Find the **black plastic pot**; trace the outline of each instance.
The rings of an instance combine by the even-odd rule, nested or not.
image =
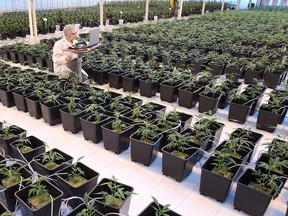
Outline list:
[[[15,104],[17,108],[19,111],[28,112],[28,109],[27,104],[25,98],[25,97],[29,95],[32,91],[27,91],[24,95],[21,90],[19,91],[15,91],[12,93],[14,98]]]
[[[165,83],[160,83],[160,98],[162,101],[166,101],[171,103],[176,101],[178,97],[178,89],[181,84],[169,85]]]
[[[284,71],[283,73],[265,73],[264,71],[263,76],[264,84],[269,88],[275,88],[281,83],[283,75],[284,75]]]
[[[73,197],[72,196],[84,197],[84,193],[90,193],[97,183],[99,175],[99,173],[88,167],[80,162],[78,162],[76,167],[80,167],[83,172],[85,173],[84,177],[87,181],[81,184],[80,186],[76,187],[70,184],[67,180],[68,176],[72,171],[73,164],[63,169],[58,171],[56,175],[59,188],[64,192],[63,198]]]
[[[31,65],[36,64],[36,58],[34,56],[30,55],[26,55],[27,61],[29,66],[33,66]]]
[[[12,125],[10,130],[9,131],[13,136],[11,138],[7,139],[0,136],[0,148],[1,146],[4,150],[6,154],[11,155],[11,148],[10,144],[17,139],[18,135],[27,131],[15,125]],[[0,135],[1,133],[1,125],[0,127]]]
[[[40,100],[37,96],[31,95],[26,97],[25,96],[26,101],[29,114],[31,116],[37,119],[39,119],[43,116],[42,115],[40,104],[41,98]]]
[[[73,159],[71,156],[58,149],[54,148],[56,149],[52,149],[47,152],[41,154],[33,158],[34,162],[35,169],[39,174],[47,176],[54,174],[58,171],[68,166],[72,163]],[[55,160],[54,162],[58,164],[60,165],[53,169],[51,169],[47,168],[42,162],[44,155],[44,154],[48,154],[50,152],[56,152],[62,155],[65,158],[62,160]]]
[[[64,107],[65,106],[64,103],[54,105],[56,104],[52,103],[45,103],[42,101],[41,103],[40,101],[40,106],[43,119],[45,122],[52,126],[58,124],[62,122],[61,119],[60,109]]]
[[[244,83],[247,84],[251,84],[255,82],[255,78],[256,79],[258,80],[262,78],[263,72],[264,71],[257,71],[245,70],[244,73]]]
[[[237,68],[228,66],[228,68],[227,66],[225,71],[226,75],[226,78],[233,79],[233,80],[237,80],[241,77],[242,71],[240,68]]]
[[[217,65],[208,63],[208,67],[212,69],[211,73],[215,76],[222,75],[224,71],[225,67],[224,63],[223,65]]]
[[[116,154],[120,154],[123,151],[129,148],[130,139],[129,138],[132,133],[133,133],[134,127],[127,123],[125,123],[128,127],[123,131],[120,133],[114,132],[112,129],[112,122],[108,122],[107,124],[103,125],[102,124],[103,141],[105,150],[106,149],[115,152]]]
[[[8,211],[4,205],[0,202],[0,215],[4,213],[7,213]],[[10,212],[9,211],[9,213],[10,213]]]
[[[101,126],[113,120],[107,115],[103,115],[100,122],[96,123],[92,122],[95,120],[93,118],[88,120],[90,114],[87,114],[87,115],[80,117],[81,125],[83,131],[83,135],[86,140],[90,140],[95,143],[101,142],[103,139],[102,130]]]
[[[42,181],[43,185],[45,185],[49,193],[53,198],[53,200],[42,207],[38,209],[31,208],[31,206],[27,203],[28,193],[31,187],[32,186],[28,186],[15,193],[15,195],[19,202],[20,209],[22,213],[22,215],[29,216],[46,216],[50,215],[57,216],[59,212],[59,209],[61,205],[61,200],[63,193],[59,189],[55,187],[47,181]],[[52,204],[53,202],[53,212],[51,215],[51,210]]]
[[[19,61],[21,65],[25,65],[23,64],[27,63],[27,59],[26,55],[22,53],[18,53]]]
[[[0,88],[0,100],[4,106],[8,107],[9,108],[15,106],[15,102],[12,92],[14,91],[12,90],[7,91],[5,88]]]
[[[25,186],[29,184],[28,182],[20,182],[18,183],[13,185],[9,187],[4,189],[1,187],[3,190],[5,197],[7,205],[8,210],[12,212],[15,210],[16,198],[14,195],[14,193],[18,191],[20,187],[20,183],[21,184]],[[17,168],[21,167],[20,171],[19,172],[22,178],[25,179],[31,178],[32,180],[32,175],[27,169],[22,166],[22,167],[18,164],[14,164],[10,166]],[[0,174],[0,181],[7,177],[2,174]]]
[[[45,59],[41,58],[43,57],[37,56],[34,58],[36,59],[36,63],[38,64],[41,69],[44,69],[42,68],[47,67]]]
[[[135,162],[138,162],[145,165],[146,166],[150,166],[151,163],[156,159],[160,143],[162,136],[156,137],[153,141],[155,142],[151,143],[146,143],[142,141],[140,141],[140,137],[138,135],[134,134],[130,136],[131,142],[131,160]]]
[[[155,207],[157,209],[158,209],[156,204],[153,202],[151,202],[143,211],[138,214],[138,216],[149,216],[156,215]],[[172,216],[179,216],[181,215],[169,209],[170,210],[166,212],[167,215]],[[164,206],[160,204],[158,205],[162,208],[164,208]]]
[[[264,194],[263,192],[256,190],[253,188],[248,186],[249,183],[253,181],[253,182],[256,181],[256,176],[252,174],[255,172],[251,169],[247,169],[241,176],[238,181],[233,205],[235,209],[240,210],[246,213],[247,214],[255,216],[263,216],[272,198],[276,196],[275,190],[271,195]],[[278,182],[277,183],[280,187],[283,183],[280,178]]]
[[[19,59],[18,55],[16,51],[10,51],[11,62],[12,61],[14,63],[19,63]]]
[[[162,153],[162,173],[173,178],[177,181],[180,182],[185,178],[191,173],[193,168],[197,161],[198,155],[199,150],[195,149],[188,149],[183,152],[190,155],[189,156],[189,157],[185,159],[180,158],[171,154],[171,152],[176,149],[174,148],[167,148],[167,146],[166,146],[162,148],[163,155]]]
[[[108,82],[108,71],[93,69],[92,68],[92,73],[88,75],[92,75],[93,78],[95,82],[101,85],[109,83]]]
[[[139,79],[142,77],[138,76],[133,78],[129,77],[124,74],[122,76],[122,83],[123,91],[132,92],[138,92],[139,88]]]
[[[109,182],[110,181],[114,181],[106,178],[103,178],[95,188],[89,193],[89,197],[93,199],[94,197],[95,199],[95,207],[103,214],[113,213],[117,213],[123,215],[128,215],[130,204],[131,199],[131,195],[129,196],[125,195],[125,199],[120,208],[116,208],[111,206],[105,205],[103,198],[103,195],[97,193],[108,191],[106,192],[110,193],[110,190],[107,185],[102,185]],[[134,190],[133,187],[117,182],[117,184],[121,185],[122,188],[123,186],[123,191],[131,192],[131,194]]]
[[[17,145],[17,140],[16,140],[10,144],[11,148],[11,150],[12,156],[18,159],[23,160],[27,160],[28,162],[32,160],[35,156],[39,155],[45,152],[45,143],[41,140],[34,136],[28,136],[27,138],[30,142],[33,149],[29,152],[25,153],[20,153],[16,145]]]
[[[266,109],[262,107],[260,107],[258,114],[256,125],[256,128],[262,130],[268,131],[268,132],[272,133],[276,130],[277,126],[280,122],[282,118],[286,108],[284,107],[278,112],[280,113],[273,113]]]
[[[246,121],[252,108],[254,102],[256,101],[251,101],[247,103],[246,103],[242,101],[231,101],[230,103],[228,115],[228,120],[231,121],[236,122],[242,124],[244,124]]]
[[[109,86],[114,88],[118,89],[122,88],[122,75],[123,75],[122,73],[118,74],[119,73],[108,72],[108,78]]]
[[[230,170],[233,174],[234,175],[230,178],[224,176],[219,174],[212,171],[214,169],[214,165],[213,165],[215,158],[214,156],[211,156],[205,163],[202,167],[201,171],[200,188],[200,193],[203,195],[211,197],[215,199],[220,202],[224,202],[226,198],[230,188],[232,181],[237,177],[237,173],[240,171],[240,166],[235,166]]]
[[[151,82],[144,78],[140,79],[139,81],[140,95],[143,96],[151,98],[151,97],[155,96],[158,90],[159,86],[159,85],[158,81],[155,81]]]
[[[82,129],[81,124],[80,117],[84,115],[85,113],[85,111],[81,111],[80,113],[75,114],[71,114],[69,113],[67,108],[65,107],[61,109],[60,108],[60,112],[62,124],[65,131],[69,131],[75,134],[76,133],[80,131]]]
[[[179,96],[178,102],[179,106],[181,106],[191,109],[189,108],[195,107],[199,100],[199,95],[204,89],[204,87],[199,87],[197,88],[193,91],[189,91],[184,88],[186,87],[179,87],[179,91],[178,98]]]
[[[217,112],[219,102],[221,95],[218,94],[213,96],[208,94],[209,95],[203,95],[205,94],[201,93],[200,92],[199,101],[198,111],[202,113],[206,112],[211,111],[212,113],[213,114]]]

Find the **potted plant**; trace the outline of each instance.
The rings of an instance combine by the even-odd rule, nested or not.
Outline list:
[[[240,169],[241,161],[232,158],[230,154],[224,153],[220,151],[216,151],[212,156],[210,156],[201,169],[200,190],[199,188],[201,194],[207,196],[211,197],[215,199],[220,202],[224,202],[226,198],[231,185],[232,181],[235,180]]]
[[[34,162],[35,169],[39,174],[48,176],[56,173],[57,171],[62,169],[68,166],[72,163],[73,158],[69,155],[60,150],[55,148],[56,149],[52,149],[33,158]]]
[[[220,97],[226,93],[222,88],[219,84],[218,86],[217,80],[216,82],[215,80],[211,86],[206,86],[204,91],[201,94],[200,92],[199,101],[198,111],[202,113],[210,111],[214,114],[215,112],[216,114],[219,105]]]
[[[265,212],[272,198],[274,198],[280,193],[280,189],[283,183],[282,179],[278,176],[274,174],[269,173],[267,174],[259,172],[261,171],[256,171],[251,169],[247,169],[241,176],[237,182],[237,186],[233,205],[235,209],[240,210],[250,215],[264,215]]]
[[[139,80],[140,95],[143,96],[151,98],[151,97],[155,96],[159,88],[159,84],[161,77],[161,75],[158,70],[157,72],[155,69],[149,68],[148,68],[146,72],[147,73],[146,76],[145,76]]]
[[[249,115],[253,105],[254,102],[255,104],[255,99],[249,99],[247,95],[243,94],[241,89],[234,89],[232,93],[230,99],[230,103],[228,115],[228,120],[242,124],[244,124],[245,123]]]
[[[16,90],[12,92],[14,98],[15,104],[18,110],[25,112],[28,112],[27,104],[25,98],[27,96],[32,93],[32,88],[31,83],[27,83],[27,80],[29,80],[24,78],[20,79],[19,77],[19,80],[21,80]]]
[[[268,102],[268,104],[264,104],[260,107],[257,119],[256,126],[259,129],[267,131],[273,133],[276,129],[277,125],[281,122],[281,119],[283,119],[283,116],[287,108],[282,105],[280,100],[276,97],[272,97]]]
[[[231,155],[231,157],[241,160],[243,163],[248,162],[249,162],[248,159],[251,158],[252,150],[253,150],[250,143],[245,139],[244,139],[241,137],[236,137],[230,136],[229,139],[226,140],[216,147],[215,151],[220,151]]]
[[[252,154],[249,156],[247,161],[250,161],[254,156],[256,152],[255,150],[259,148],[258,147],[263,136],[263,134],[252,131],[251,128],[245,127],[243,128],[238,128],[233,131],[230,135],[230,137],[237,137],[247,141],[247,142],[252,150]]]
[[[41,140],[34,136],[26,136],[26,133],[21,133],[17,139],[10,144],[12,156],[18,159],[30,162],[34,157],[45,152],[45,148],[46,144]]]
[[[270,88],[275,88],[280,84],[283,79],[285,73],[284,73],[286,69],[285,65],[285,61],[282,60],[281,62],[277,61],[274,62],[267,67],[265,69],[263,75],[263,80],[266,86]]]
[[[45,87],[45,83],[39,82],[34,86],[33,94],[32,94],[26,97],[25,98],[27,105],[28,111],[30,116],[34,117],[37,119],[41,118],[42,116],[41,108],[40,105],[40,101],[43,100],[47,93],[49,94],[49,90],[48,92],[46,85]]]
[[[58,215],[59,209],[61,205],[61,200],[63,193],[57,188],[47,181],[42,179],[38,179],[35,183],[27,186],[20,190],[15,193],[15,195],[19,202],[20,209],[23,215],[39,216],[48,215]]]
[[[103,216],[103,214],[99,212],[95,206],[95,199],[91,199],[90,201],[87,193],[85,193],[83,201],[83,203],[79,205],[71,212],[66,216]]]
[[[110,150],[118,154],[127,149],[128,149],[130,141],[129,137],[133,131],[133,125],[130,124],[125,122],[126,121],[121,120],[121,114],[119,113],[115,113],[115,119],[101,126],[102,128],[104,147],[105,149]]]
[[[158,131],[159,131],[158,127],[151,122],[147,121],[143,121],[143,125],[140,125],[136,132],[130,136],[131,142],[131,160],[137,162],[141,163],[147,166],[148,166],[156,159],[162,135],[159,135]]]
[[[82,131],[83,129],[83,135],[86,140],[90,140],[95,143],[101,142],[103,138],[101,126],[112,120],[109,116],[105,114],[105,110],[104,109],[101,105],[95,104],[91,104],[87,106],[86,106],[85,110],[87,114],[81,117],[80,116]]]
[[[140,216],[146,216],[157,215],[159,216],[163,215],[176,216],[180,216],[179,214],[169,209],[170,204],[168,204],[164,205],[160,204],[156,198],[152,196],[153,202],[152,202],[142,211],[137,215]]]
[[[25,130],[15,125],[10,125],[8,122],[4,121],[3,122],[0,126],[0,147],[3,148],[6,154],[11,155],[11,149],[10,144],[14,141],[16,140],[19,135],[19,134],[27,132]]]
[[[128,215],[131,198],[134,189],[131,187],[127,185],[121,183],[113,176],[112,175],[112,179],[103,178],[95,188],[89,193],[89,197],[93,199],[94,197],[95,199],[95,205],[98,210],[103,214],[112,213],[116,213],[124,215]]]
[[[166,101],[171,103],[177,100],[178,96],[178,89],[182,82],[183,76],[185,74],[180,73],[179,69],[174,68],[174,69],[171,74],[170,74],[168,79],[160,83],[160,98],[162,101]]]
[[[57,172],[56,174],[59,187],[63,192],[63,197],[66,198],[75,196],[82,197],[86,194],[92,191],[92,190],[97,184],[99,173],[98,173],[92,169],[83,164],[84,163],[78,162],[84,157],[80,157],[75,163]]]
[[[213,117],[211,112],[207,112],[209,113],[202,113],[196,116],[196,120],[195,124],[192,125],[192,130],[197,131],[201,131],[205,133],[206,134],[205,136],[209,137],[209,139],[206,148],[203,148],[203,150],[207,151],[217,146],[220,140],[224,126],[224,124],[218,121],[219,120],[215,117]]]
[[[7,205],[7,208],[12,212],[15,210],[16,198],[14,195],[15,192],[19,190],[20,185],[24,185],[24,186],[28,185],[26,181],[30,178],[31,180],[32,176],[31,174],[24,166],[19,163],[15,162],[17,163],[13,163],[8,166],[6,166],[3,164],[0,165],[0,180],[1,184],[0,187],[1,187],[5,197]],[[7,162],[13,162],[8,160],[7,160]]]
[[[179,132],[175,132],[168,135],[168,140],[171,142],[162,148],[163,155],[162,160],[162,173],[175,179],[180,182],[189,175],[192,171],[193,167],[197,161],[198,156],[198,152],[202,142],[208,142],[208,139],[203,137],[198,136],[196,137],[196,133],[185,131],[181,133]]]
[[[197,76],[195,76],[186,82],[184,82],[183,86],[180,86],[179,89],[178,102],[179,106],[182,106],[190,109],[191,108],[195,106],[198,103],[199,99],[199,95],[204,89],[204,87],[202,86],[197,85],[197,84],[195,81],[197,80]]]
[[[64,102],[62,102],[60,98],[61,94],[57,94],[57,93],[51,91],[40,103],[40,107],[41,109],[43,120],[47,123],[52,126],[57,124],[61,123],[61,120],[60,109],[64,107]]]
[[[76,97],[72,96],[67,98],[68,100],[64,108],[60,109],[60,111],[61,119],[64,130],[71,131],[69,132],[75,133],[79,132],[82,128],[81,129],[81,124],[80,117],[84,115],[85,113],[84,109],[83,111],[83,106],[80,102],[80,99]]]
[[[139,73],[140,72],[135,71],[135,68],[127,68],[126,73],[125,72],[122,76],[122,83],[123,91],[134,92],[138,92],[139,88],[139,80],[141,77]]]
[[[281,175],[285,177],[288,173],[288,160],[278,157],[273,156],[268,153],[265,153],[261,154],[256,163],[255,168],[256,170],[260,170],[263,173],[272,173],[281,176]]]

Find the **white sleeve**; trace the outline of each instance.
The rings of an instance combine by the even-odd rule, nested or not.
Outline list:
[[[61,42],[59,41],[54,44],[53,50],[53,54],[52,59],[54,63],[59,65],[63,64],[67,64],[66,59],[65,61],[66,56],[64,50],[63,52],[63,48]]]

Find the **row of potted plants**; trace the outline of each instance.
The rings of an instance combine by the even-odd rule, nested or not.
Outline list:
[[[58,215],[62,198],[69,200],[70,197],[78,197],[84,199],[83,205],[75,200],[70,200],[69,204],[74,210],[68,215],[78,215],[80,212],[85,215],[95,215],[95,213],[102,215],[109,213],[128,214],[129,206],[133,192],[133,188],[127,185],[118,182],[114,176],[110,179],[103,178],[97,186],[98,175],[100,174],[80,162],[81,157],[72,165],[72,157],[57,149],[52,149],[45,152],[45,147],[42,141],[33,136],[26,136],[26,131],[14,125],[10,125],[6,122],[1,122],[1,136],[0,143],[2,148],[9,149],[7,146],[10,142],[11,149],[5,152],[16,158],[14,159],[7,155],[1,157],[1,169],[0,173],[1,185],[3,189],[6,200],[7,209],[1,205],[1,214],[9,211],[13,212],[15,210],[16,199],[18,200],[21,212],[26,215],[41,215],[45,214]],[[153,198],[154,201],[139,215],[149,215],[149,212],[158,211],[170,212],[168,205],[164,206],[158,203],[157,199]],[[57,180],[57,185],[53,184],[52,176],[56,176]],[[44,151],[39,151],[40,146],[43,146]],[[35,171],[40,175],[35,179]],[[14,152],[14,146],[18,148]],[[20,151],[20,155],[15,152]],[[8,167],[5,163],[10,164]],[[47,177],[39,177],[41,176],[49,176]]]
[[[45,34],[49,31],[51,33],[55,32],[55,25],[58,24],[62,26],[71,23],[78,23],[84,26],[94,27],[99,24],[100,11],[100,7],[98,4],[97,6],[81,8],[49,10],[41,10],[37,11],[37,27],[40,34]],[[104,17],[111,19],[110,24],[118,24],[118,20],[121,18],[130,23],[135,22],[143,21],[145,13],[145,1],[138,1],[134,2],[125,1],[121,2],[110,2],[104,3]],[[0,26],[0,39],[4,41],[7,37],[12,39],[16,37],[16,36],[25,37],[28,32],[29,28],[28,12],[7,12],[0,15],[3,21]],[[160,18],[169,18],[174,15],[174,12],[169,9],[169,1],[155,1],[150,4],[149,13],[149,18],[156,16]],[[183,8],[182,15],[187,16],[193,14],[200,14],[202,6],[201,2],[188,1],[183,4]],[[221,4],[217,2],[206,2],[206,10],[220,10]],[[44,22],[43,18],[46,18],[47,22]],[[227,7],[228,3],[225,3],[225,7]],[[14,23],[14,25],[10,25],[10,23]]]
[[[216,151],[212,157],[208,159],[202,169],[200,185],[200,193],[214,197],[215,199],[224,201],[230,186],[232,179],[237,176],[234,170],[239,170],[240,164],[236,165],[236,161],[249,162],[252,157],[252,151],[260,140],[262,135],[246,129],[237,129],[231,134],[229,139],[216,147]],[[198,122],[206,123],[205,125],[196,122],[194,129],[187,129],[180,132],[175,131],[168,136],[168,140],[172,141],[162,149],[163,151],[163,165],[162,170],[164,174],[172,177],[179,181],[183,180],[192,170],[193,165],[199,160],[200,151],[207,150],[207,139],[199,145],[192,144],[191,143],[196,143],[199,138],[207,136],[204,132],[200,133],[201,129],[207,131],[207,122],[211,122],[210,126],[216,123],[214,118],[209,120],[208,116],[202,116]],[[245,203],[245,205],[239,204],[237,200],[241,199],[240,203],[243,203],[241,196],[237,196],[238,187],[241,188],[242,184],[252,181],[247,176],[254,172],[249,169],[240,177],[238,181],[234,204],[234,207],[245,212],[260,215],[264,213],[269,202],[263,205],[266,207],[258,207],[256,213],[254,207]],[[133,136],[131,136],[131,158],[133,153],[133,145],[135,145],[135,149],[141,145],[136,137],[140,135],[144,141],[151,137],[156,138],[159,146],[159,140],[153,131],[158,130],[159,129],[152,129],[153,124],[149,124],[146,122],[143,126],[139,128]],[[229,184],[225,184],[226,189],[215,192],[215,188],[220,188],[220,183],[213,187],[214,183],[219,181],[211,181],[211,177],[209,177],[210,183],[204,184],[205,180],[205,174],[204,170],[210,170],[214,167],[218,167],[213,172],[217,172],[216,176],[225,176],[220,178],[228,179]],[[269,152],[274,151],[274,155],[281,154],[280,156],[287,154],[282,150],[287,146],[287,142],[278,139],[271,142],[275,145],[269,145]],[[266,181],[268,177],[260,172],[261,173],[256,173],[260,180],[260,185],[266,185],[268,187],[274,186],[273,190],[277,190],[279,194],[282,185],[278,185],[278,190],[276,185]],[[285,162],[278,164],[279,158],[276,158],[275,166],[281,166],[277,168],[288,166]],[[269,165],[265,162],[257,162],[257,168],[261,167],[265,168]],[[173,161],[173,166],[168,169],[164,164],[165,159],[170,162]],[[182,169],[176,167],[180,158],[184,159],[184,165],[182,164]],[[233,174],[229,177],[226,176],[227,169],[230,172],[233,168]],[[146,154],[142,146],[141,151],[143,159]],[[136,156],[135,161],[146,164],[142,159],[136,159]],[[245,177],[245,183],[240,182]],[[276,177],[272,176],[275,181],[278,181]],[[172,157],[178,158],[175,162]],[[227,157],[232,157],[232,159],[227,159]],[[203,186],[209,186],[208,189]],[[120,125],[118,123],[113,125]],[[113,128],[118,130],[120,128]],[[153,156],[151,157],[153,162]],[[42,162],[44,159],[43,155]],[[260,194],[263,195],[262,191]],[[281,148],[281,143],[283,147]],[[261,203],[256,205],[261,205]]]

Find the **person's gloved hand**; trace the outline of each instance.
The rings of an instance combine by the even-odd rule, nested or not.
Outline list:
[[[67,55],[65,58],[65,59],[66,62],[70,62],[72,58],[70,57],[72,56]]]

